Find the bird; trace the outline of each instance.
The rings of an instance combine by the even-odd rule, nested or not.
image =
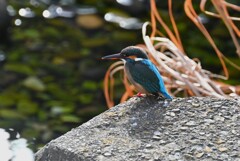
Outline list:
[[[147,55],[146,51],[139,47],[135,46],[129,46],[123,49],[122,49],[120,53],[109,55],[102,57],[102,59],[119,59],[123,61],[124,63],[124,70],[128,79],[130,83],[134,85],[135,89],[139,92],[138,95],[139,97],[143,93],[147,95],[153,95],[162,97],[166,99],[172,99],[172,97],[167,91],[164,84],[162,77],[157,68],[149,59]]]

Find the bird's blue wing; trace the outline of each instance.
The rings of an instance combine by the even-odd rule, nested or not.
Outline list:
[[[146,90],[150,93],[162,93],[164,96],[166,92],[167,93],[165,88],[164,83],[160,74],[155,65],[153,64],[148,60],[141,60],[143,61],[126,62],[126,64],[125,64],[133,78],[135,82],[136,82],[142,86],[143,86],[145,90]]]
[[[128,63],[127,61],[126,65],[126,69],[127,67],[129,71],[132,76],[133,80],[144,87],[148,92],[153,93],[159,92],[160,88],[160,85],[159,80],[161,76],[157,70],[155,70],[156,67],[148,60],[144,60],[140,61],[136,61]]]

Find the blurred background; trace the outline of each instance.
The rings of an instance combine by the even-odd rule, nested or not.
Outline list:
[[[21,0],[0,0],[0,127],[10,132],[12,139],[18,134],[28,140],[29,147],[35,152],[41,147],[51,140],[82,124],[107,109],[103,92],[103,81],[104,75],[111,62],[101,60],[102,56],[119,52],[124,47],[143,43],[141,29],[143,23],[150,20],[150,5],[148,0]],[[207,69],[214,73],[222,74],[222,67],[214,51],[202,34],[186,16],[183,9],[183,0],[173,2],[174,14],[186,52],[190,58],[197,58],[201,61],[203,68]],[[234,45],[225,26],[221,20],[201,14],[199,15],[211,34],[215,37],[215,41],[221,51],[231,60],[237,64],[240,64],[236,54]],[[156,0],[159,11],[165,21],[169,22],[167,1]],[[231,79],[226,82],[233,85],[239,84],[240,72],[228,65]],[[120,99],[124,89],[120,80],[116,85],[116,98]],[[235,4],[240,5],[238,0],[231,0]],[[198,11],[199,0],[195,6]],[[237,13],[232,13],[232,16],[237,16]],[[164,33],[161,29],[159,25],[159,30]]]

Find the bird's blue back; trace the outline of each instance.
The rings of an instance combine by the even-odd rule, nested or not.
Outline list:
[[[138,60],[140,61],[135,61],[131,59],[127,58],[126,60],[125,67],[128,68],[129,71],[134,81],[141,85],[144,89],[150,93],[161,93],[165,98],[172,99],[172,98],[168,93],[165,88],[163,80],[158,70],[154,64],[148,59]]]

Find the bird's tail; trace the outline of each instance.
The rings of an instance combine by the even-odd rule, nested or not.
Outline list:
[[[171,99],[172,100],[173,99],[172,96],[170,96],[167,92],[163,92],[162,95],[167,99]]]

